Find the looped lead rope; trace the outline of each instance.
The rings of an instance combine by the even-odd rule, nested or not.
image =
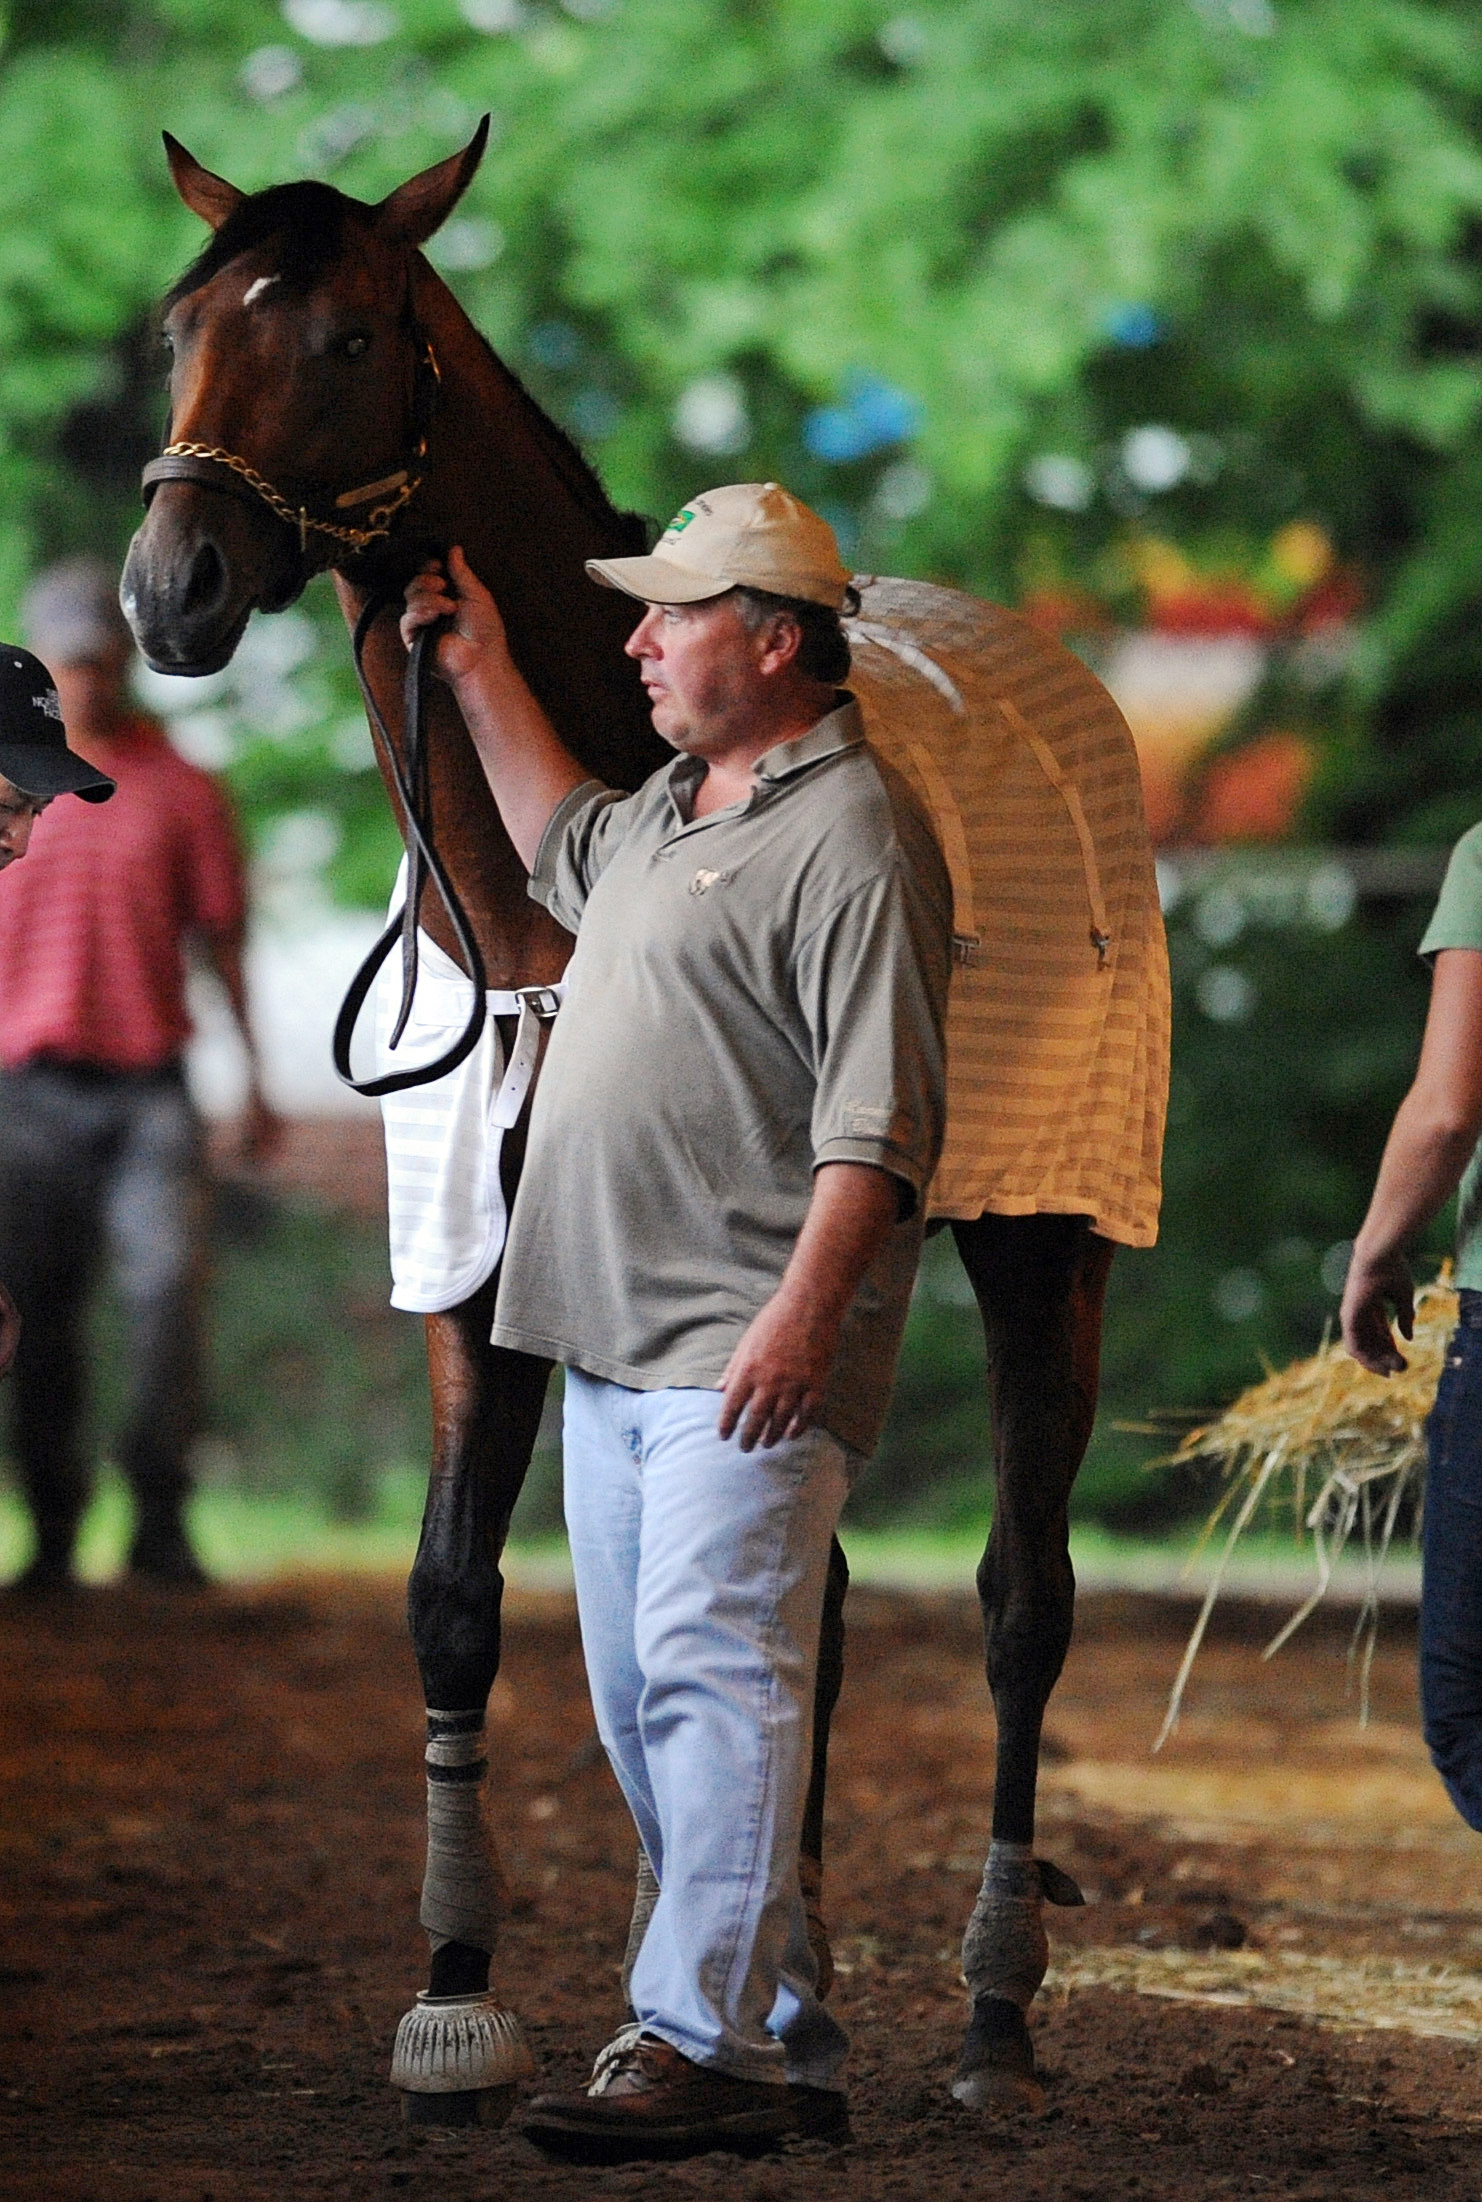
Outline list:
[[[375,744],[401,807],[407,851],[407,883],[403,904],[366,956],[348,988],[333,1030],[333,1060],[338,1077],[354,1091],[372,1098],[433,1082],[457,1068],[477,1046],[488,1014],[486,975],[481,952],[464,908],[435,848],[423,720],[429,659],[442,623],[419,630],[409,653],[404,686],[403,751],[399,754],[364,670],[364,650],[375,619],[399,598],[388,593],[370,597],[355,624],[352,653]],[[383,963],[401,940],[402,988],[398,1015],[388,1044],[395,1049],[411,1015],[418,974],[418,928],[422,898],[429,877],[446,910],[473,993],[467,1022],[456,1041],[441,1055],[427,1064],[362,1080],[351,1069],[351,1047],[358,1018]]]

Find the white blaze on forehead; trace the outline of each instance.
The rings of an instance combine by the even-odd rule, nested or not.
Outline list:
[[[244,307],[251,305],[267,290],[282,279],[280,274],[272,274],[258,277],[250,286],[243,297],[242,303]]]

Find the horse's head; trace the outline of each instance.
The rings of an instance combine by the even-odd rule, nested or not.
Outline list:
[[[149,509],[128,554],[120,593],[145,658],[160,671],[202,675],[228,662],[252,609],[280,610],[297,596],[313,572],[348,562],[380,540],[415,480],[437,366],[417,324],[414,297],[416,248],[441,225],[476,170],[487,136],[487,118],[464,151],[411,179],[373,207],[312,181],[247,195],[206,169],[167,134],[165,141],[175,188],[215,234],[167,297],[163,335],[172,355],[170,428],[165,453],[145,472]]]

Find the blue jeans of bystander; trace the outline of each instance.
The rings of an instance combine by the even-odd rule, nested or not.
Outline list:
[[[1421,1703],[1427,1746],[1456,1808],[1470,1827],[1482,1831],[1482,1292],[1461,1290],[1460,1320],[1448,1347],[1436,1401],[1428,1423],[1428,1461],[1424,1511],[1420,1662]]]

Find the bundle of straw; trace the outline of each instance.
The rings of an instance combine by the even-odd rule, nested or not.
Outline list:
[[[1171,1694],[1169,1709],[1154,1749],[1159,1749],[1177,1724],[1183,1693],[1236,1545],[1261,1508],[1286,1502],[1311,1536],[1318,1579],[1312,1592],[1262,1654],[1270,1658],[1311,1613],[1327,1591],[1337,1558],[1357,1528],[1368,1565],[1368,1583],[1354,1632],[1354,1648],[1363,1647],[1360,1669],[1362,1717],[1367,1718],[1367,1685],[1377,1626],[1377,1576],[1407,1498],[1417,1520],[1424,1479],[1425,1429],[1458,1308],[1448,1266],[1416,1295],[1414,1339],[1405,1348],[1408,1367],[1391,1378],[1371,1375],[1336,1342],[1249,1387],[1217,1419],[1188,1433],[1173,1457],[1175,1461],[1211,1460],[1223,1467],[1226,1487],[1200,1538],[1194,1558],[1232,1513],[1223,1547]]]

